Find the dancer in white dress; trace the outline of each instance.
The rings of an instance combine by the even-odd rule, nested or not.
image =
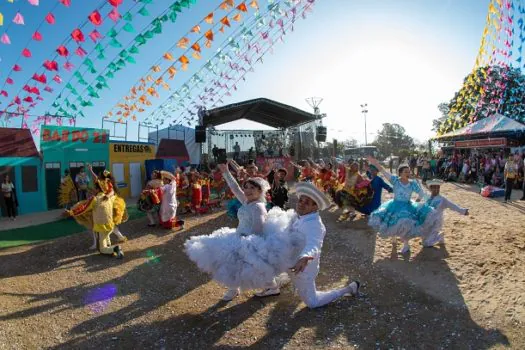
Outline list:
[[[246,180],[241,188],[230,172],[226,164],[217,165],[231,190],[242,205],[238,212],[239,225],[236,229],[230,228],[220,228],[209,235],[195,236],[190,238],[185,244],[185,250],[191,260],[203,271],[211,274],[213,279],[225,285],[229,288],[222,300],[230,301],[239,294],[241,289],[249,289],[262,288],[274,285],[275,268],[268,261],[268,247],[263,236],[263,226],[267,216],[265,195],[270,187],[267,181],[259,177],[250,178]]]

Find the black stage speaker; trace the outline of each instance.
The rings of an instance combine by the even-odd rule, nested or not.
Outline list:
[[[317,128],[316,137],[316,141],[319,142],[326,142],[327,130],[327,128],[322,126],[318,126]]]
[[[195,142],[198,143],[205,143],[206,141],[206,128],[203,126],[196,126],[195,129]]]

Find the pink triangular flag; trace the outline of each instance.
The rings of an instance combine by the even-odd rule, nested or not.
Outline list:
[[[55,18],[53,14],[52,13],[48,13],[45,18],[46,21],[50,24],[55,24]]]
[[[24,24],[24,19],[22,15],[18,12],[17,13],[14,18],[13,21],[13,23],[20,25],[24,25],[25,23]]]
[[[39,4],[39,0],[28,0],[29,3],[34,6],[38,6]]]
[[[69,7],[70,7],[71,3],[71,0],[60,0],[60,1],[64,6]]]
[[[75,53],[80,57],[84,57],[87,53],[80,45],[76,50]]]
[[[31,57],[32,55],[29,49],[25,48],[24,48],[22,52],[22,55],[27,58]]]
[[[36,41],[41,41],[42,39],[42,35],[39,33],[41,32],[35,31],[33,35],[32,39]]]
[[[93,42],[94,42],[98,41],[96,40],[102,38],[102,36],[97,30],[93,30],[89,35],[89,36]]]
[[[117,22],[121,16],[120,15],[118,12],[117,7],[112,8],[114,9],[107,15],[115,22]]]
[[[58,75],[56,75],[53,79],[54,81],[60,84],[61,82],[62,84],[62,80],[60,76]]]
[[[51,87],[47,86],[44,88],[44,91],[51,93],[53,92],[53,89]]]
[[[12,43],[11,42],[9,36],[5,33],[3,34],[2,35],[0,39],[0,42],[7,45]]]
[[[3,90],[0,92],[0,95],[5,96],[3,97],[8,97],[8,95],[7,91]]]
[[[70,72],[74,66],[71,62],[68,61],[63,64],[64,69],[65,69]]]
[[[15,64],[12,69],[13,71],[18,72],[22,70],[21,66],[20,66],[17,64]]]
[[[6,83],[10,85],[14,84],[14,82],[12,78],[7,78],[6,81]]]

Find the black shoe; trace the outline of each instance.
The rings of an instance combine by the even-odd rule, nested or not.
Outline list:
[[[118,245],[114,247],[114,254],[115,254],[117,259],[123,259],[124,255],[123,251],[121,250],[120,245],[119,247]]]

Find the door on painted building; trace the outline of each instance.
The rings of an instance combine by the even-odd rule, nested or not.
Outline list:
[[[139,196],[142,189],[141,167],[141,163],[131,163],[129,164],[130,170],[130,193],[131,197],[135,197]]]
[[[45,174],[46,192],[47,204],[48,210],[55,209],[59,209],[58,198],[58,191],[61,184],[61,166],[59,162],[54,163],[45,163]]]
[[[3,166],[1,167],[0,168],[0,181],[3,181],[5,175],[9,175],[9,179],[10,178],[12,183],[16,186],[16,182],[14,168],[15,167]],[[6,211],[6,207],[3,196],[0,196],[0,201],[1,211],[2,217],[3,217],[7,216]],[[17,210],[17,208],[14,209]]]

